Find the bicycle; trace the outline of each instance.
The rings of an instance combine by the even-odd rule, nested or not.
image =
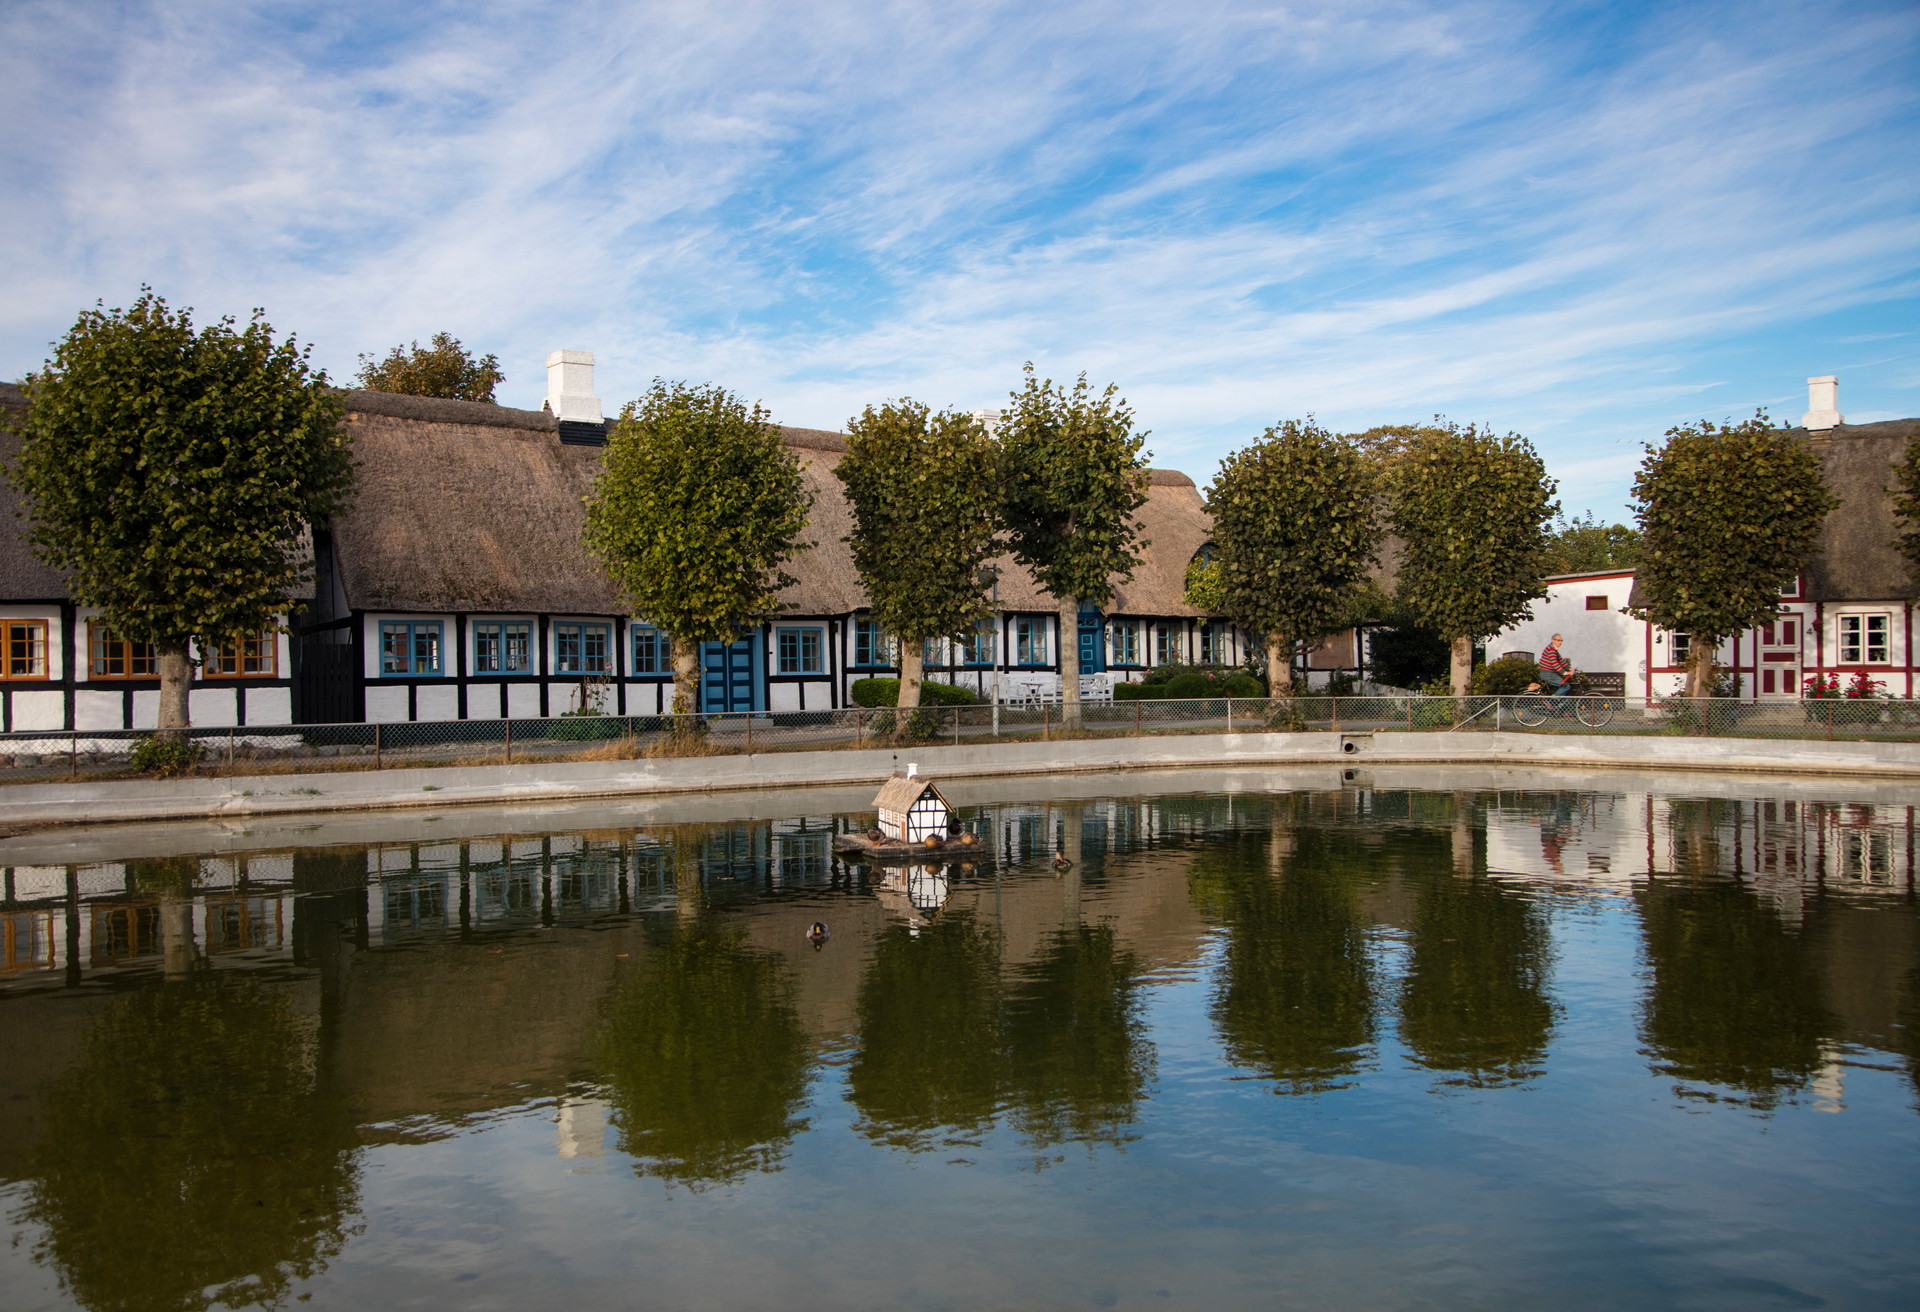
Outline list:
[[[1526,727],[1538,727],[1551,719],[1572,717],[1585,727],[1597,729],[1611,723],[1615,710],[1613,701],[1607,698],[1577,692],[1564,698],[1549,695],[1527,695],[1517,699],[1514,705],[1514,715],[1517,722]]]

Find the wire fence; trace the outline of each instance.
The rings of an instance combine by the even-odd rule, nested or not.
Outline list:
[[[637,716],[602,715],[380,723],[198,727],[182,731],[193,774],[250,774],[449,765],[521,764],[561,760],[610,760],[926,744],[1205,733],[1293,731],[1673,735],[1789,740],[1920,741],[1920,700],[1831,698],[1767,701],[1720,699],[1519,696],[1451,698],[1416,695],[1333,697],[1307,695],[1290,699],[1222,698],[1083,702],[1074,715],[1058,701],[926,707],[915,710],[863,709]],[[0,781],[135,775],[134,752],[153,730],[86,729],[0,733]]]

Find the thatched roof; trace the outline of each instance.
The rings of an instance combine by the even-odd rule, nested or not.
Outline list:
[[[29,539],[30,527],[24,499],[8,476],[20,452],[23,436],[16,426],[24,420],[28,408],[24,394],[16,384],[0,382],[0,598],[13,602],[59,602],[71,599],[67,573],[47,566],[34,554]],[[315,594],[311,576],[292,591],[295,600],[308,600]],[[302,534],[296,549],[304,560],[312,560],[311,536]]]
[[[875,810],[905,813],[929,791],[951,812],[952,806],[941,791],[925,776],[896,773],[888,778],[871,804]]]
[[[580,545],[585,505],[601,449],[563,445],[551,415],[489,405],[354,391],[346,396],[361,484],[353,505],[335,524],[336,547],[349,604],[358,610],[624,614],[612,583]],[[805,539],[812,544],[785,567],[798,580],[779,595],[784,610],[801,615],[850,614],[867,604],[845,539],[853,530],[852,510],[833,468],[846,447],[843,434],[783,426],[782,441],[796,456],[815,505]],[[1131,582],[1118,585],[1110,614],[1194,615],[1182,598],[1186,564],[1210,535],[1210,523],[1192,480],[1174,471],[1155,470],[1139,517],[1151,547]],[[1051,611],[1057,608],[1024,571],[1002,558],[998,594],[1001,609]]]

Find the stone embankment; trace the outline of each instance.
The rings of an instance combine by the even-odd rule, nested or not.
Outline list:
[[[52,825],[481,804],[524,803],[876,782],[910,761],[937,778],[1061,774],[1192,767],[1332,767],[1336,772],[1390,764],[1461,764],[1732,773],[1920,780],[1920,743],[1870,743],[1662,737],[1547,737],[1519,734],[1319,733],[1224,734],[607,761],[580,761],[239,777],[34,784],[0,789],[0,827],[15,832]]]

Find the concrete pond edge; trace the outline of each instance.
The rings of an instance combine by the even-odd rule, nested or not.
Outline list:
[[[1687,738],[1568,738],[1494,732],[1453,735],[1395,732],[1357,733],[1255,733],[891,748],[612,761],[584,761],[257,776],[18,785],[0,791],[0,828],[13,834],[57,826],[171,819],[239,817],[392,808],[526,803],[876,782],[911,763],[935,779],[1207,767],[1473,764],[1904,779],[1920,780],[1920,744]]]

